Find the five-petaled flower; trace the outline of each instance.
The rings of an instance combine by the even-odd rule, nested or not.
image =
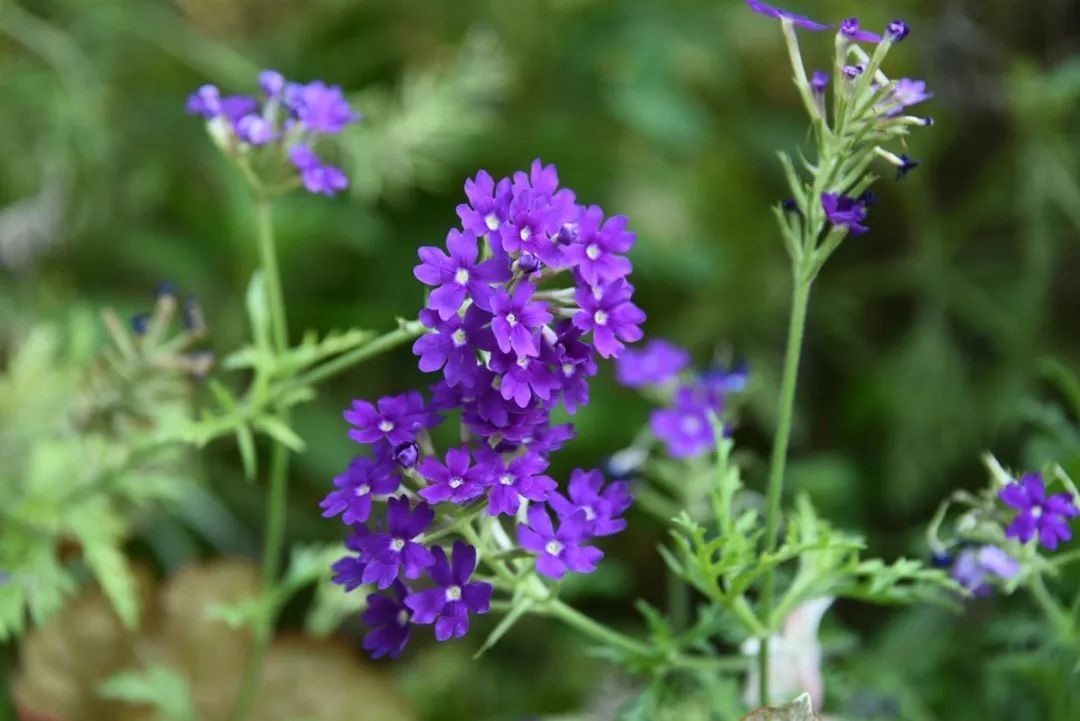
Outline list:
[[[852,235],[859,235],[868,231],[869,227],[864,224],[867,214],[867,205],[862,198],[854,198],[834,193],[823,193],[821,197],[821,205],[825,212],[827,221],[835,227],[847,228]]]
[[[527,514],[528,525],[518,525],[518,538],[522,547],[537,554],[536,569],[540,574],[556,580],[561,579],[569,570],[581,573],[590,573],[595,570],[596,564],[604,555],[597,547],[581,544],[590,538],[589,523],[583,510],[571,516],[560,519],[559,529],[555,529],[546,509],[538,505],[529,507]]]
[[[1019,512],[1005,532],[1006,537],[1015,538],[1025,544],[1037,535],[1040,543],[1049,550],[1055,550],[1060,541],[1067,541],[1072,537],[1068,519],[1080,513],[1075,504],[1075,499],[1068,493],[1060,493],[1047,496],[1044,481],[1039,473],[1030,473],[1001,489],[999,499]]]
[[[452,561],[448,561],[445,551],[439,546],[434,547],[434,562],[426,571],[436,586],[408,595],[405,599],[405,605],[413,612],[412,622],[418,624],[435,624],[435,635],[437,640],[442,641],[465,635],[469,627],[469,613],[483,614],[489,611],[493,588],[489,583],[469,581],[477,563],[477,553],[475,548],[460,541],[455,541],[452,551]]]

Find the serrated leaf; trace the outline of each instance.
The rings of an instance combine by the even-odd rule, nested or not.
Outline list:
[[[125,557],[117,546],[103,542],[86,544],[83,549],[86,560],[117,614],[126,628],[133,629],[138,625],[139,615],[138,597],[135,585],[135,580]]]

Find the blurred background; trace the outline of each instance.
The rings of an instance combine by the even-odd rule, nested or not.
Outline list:
[[[742,0],[173,0],[0,0],[0,358],[32,325],[111,305],[125,316],[147,308],[160,281],[201,302],[219,355],[240,345],[247,332],[242,297],[256,258],[243,182],[208,142],[202,122],[183,113],[186,94],[207,81],[231,92],[252,92],[258,69],[273,68],[298,81],[321,78],[346,88],[366,119],[342,137],[339,158],[353,181],[349,193],[333,200],[297,194],[277,204],[279,242],[292,329],[392,328],[394,316],[413,317],[423,296],[411,273],[417,245],[441,244],[463,197],[462,182],[483,167],[499,178],[539,158],[557,164],[563,184],[613,214],[627,214],[639,240],[631,256],[647,333],[686,345],[703,365],[719,354],[749,359],[753,377],[748,411],[735,437],[748,456],[747,479],[760,484],[771,432],[790,290],[788,262],[768,208],[786,192],[775,148],[795,149],[807,135],[777,24],[748,12]],[[869,235],[848,240],[815,284],[798,399],[790,487],[808,492],[824,517],[868,535],[871,554],[927,556],[922,532],[938,501],[952,489],[983,484],[979,455],[991,448],[1009,465],[1025,466],[1051,458],[1078,467],[1057,377],[1080,362],[1080,6],[1072,0],[791,1],[786,7],[828,21],[856,14],[868,28],[904,17],[914,31],[889,59],[889,74],[925,79],[936,97],[917,109],[937,124],[913,135],[908,153],[924,164],[900,183],[883,167]],[[825,620],[828,707],[850,719],[1038,719],[1045,676],[990,659],[988,648],[1010,648],[1009,608],[1001,601],[975,604],[961,617],[936,609],[887,610],[840,603]],[[372,693],[398,694],[417,719],[513,719],[599,708],[629,693],[628,682],[591,660],[575,637],[543,621],[528,621],[480,661],[471,661],[473,643],[418,644],[399,662],[371,664]],[[246,483],[233,443],[219,440],[196,467],[201,494],[189,506],[142,529],[130,551],[165,577],[192,559],[257,554],[263,486]],[[328,383],[295,421],[309,448],[293,462],[289,539],[334,541],[341,524],[321,520],[317,503],[353,452],[340,413],[351,399],[401,391],[424,382],[406,347]],[[640,624],[629,599],[639,595],[662,605],[663,570],[654,550],[665,530],[644,516],[607,549],[612,564],[580,593],[583,606],[619,626]],[[631,440],[648,415],[648,404],[615,386],[608,366],[593,385],[593,402],[574,418],[578,436],[557,459],[557,474],[598,463]],[[828,64],[832,34],[801,35],[807,64]],[[360,630],[347,623],[345,640],[355,648]]]

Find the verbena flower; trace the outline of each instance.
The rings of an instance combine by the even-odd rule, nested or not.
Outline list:
[[[639,326],[645,321],[645,314],[629,300],[634,290],[625,280],[620,279],[612,283],[587,289],[578,289],[576,297],[581,309],[573,318],[574,325],[583,331],[592,333],[594,345],[601,357],[608,358],[619,355],[624,349],[624,343],[636,342],[644,336]]]
[[[883,39],[880,35],[862,29],[857,18],[851,17],[841,21],[839,29],[841,34],[849,39],[861,42],[879,43]]]
[[[909,33],[909,26],[903,20],[892,20],[887,27],[886,34],[895,42],[899,42],[906,38]]]
[[[491,311],[492,283],[510,279],[509,270],[500,259],[494,258],[480,262],[477,235],[471,231],[462,232],[452,228],[446,239],[449,255],[436,247],[423,247],[418,250],[422,263],[414,268],[414,276],[424,284],[435,287],[428,299],[428,307],[436,311],[443,320],[449,319],[457,313],[467,298],[481,308]]]
[[[518,538],[522,547],[537,554],[536,568],[539,573],[555,580],[563,578],[568,570],[580,573],[592,573],[604,553],[596,547],[582,544],[590,538],[589,523],[584,512],[580,511],[569,517],[561,518],[558,530],[554,528],[550,517],[543,506],[531,506],[527,513],[528,525],[518,525]]]
[[[1030,473],[1000,490],[999,499],[1019,512],[1005,532],[1005,536],[1026,543],[1037,535],[1041,545],[1050,550],[1055,550],[1060,542],[1071,540],[1070,519],[1080,513],[1075,504],[1075,500],[1068,492],[1046,496],[1046,488],[1040,473]]]
[[[187,112],[206,118],[211,136],[227,152],[247,161],[254,149],[260,149],[259,160],[276,158],[293,166],[300,181],[309,192],[332,196],[348,187],[348,179],[340,168],[323,161],[313,147],[321,138],[341,133],[348,125],[361,119],[360,113],[353,111],[339,86],[330,85],[318,80],[305,84],[289,82],[277,71],[264,70],[258,76],[262,97],[241,95],[225,96],[214,85],[203,85],[187,99]],[[270,167],[271,174],[278,172],[278,168]]]
[[[371,514],[373,495],[388,495],[397,491],[400,485],[400,479],[393,464],[364,457],[355,457],[346,472],[336,477],[333,484],[339,489],[327,495],[320,504],[324,510],[323,517],[330,517],[340,515],[346,524],[364,523]]]
[[[796,14],[767,4],[758,0],[747,0],[747,4],[752,11],[773,18],[790,20],[794,24],[805,29],[813,31],[820,31],[828,29],[832,27],[831,25],[822,24],[812,20],[805,16]]]
[[[557,483],[543,472],[550,464],[539,453],[526,452],[507,463],[500,454],[492,452],[490,462],[490,488],[488,492],[488,514],[493,515],[505,514],[511,516],[516,515],[523,501],[544,502],[557,487]]]
[[[934,94],[928,90],[925,81],[906,78],[900,78],[894,83],[891,91],[878,107],[879,112],[889,117],[897,116],[907,108],[933,98]]]
[[[352,409],[344,413],[344,419],[355,427],[349,431],[349,437],[359,443],[368,444],[383,440],[392,445],[414,440],[418,431],[425,426],[428,419],[424,406],[423,398],[419,393],[411,392],[394,396],[389,396],[379,399],[376,406],[368,402],[358,400],[353,402]]]
[[[950,573],[953,578],[976,596],[987,596],[991,594],[993,586],[990,582],[995,579],[1009,580],[1019,572],[1020,564],[1003,550],[995,546],[985,545],[977,548],[966,548],[957,555]]]
[[[827,221],[834,226],[846,227],[852,235],[859,235],[868,231],[869,227],[864,224],[867,214],[867,205],[863,199],[845,196],[834,193],[823,193],[821,197],[821,205],[825,212]]]
[[[435,332],[423,334],[413,345],[413,353],[420,357],[419,366],[421,370],[428,373],[443,370],[446,381],[451,386],[462,384],[472,387],[477,377],[477,351],[492,352],[496,346],[490,326],[492,316],[473,305],[466,310],[463,316],[455,314],[444,320],[436,311],[425,309],[420,312],[419,321]]]
[[[654,435],[666,443],[669,455],[675,458],[684,458],[697,456],[710,451],[715,447],[715,438],[709,416],[710,410],[717,411],[710,399],[698,389],[693,387],[682,387],[676,391],[674,403],[671,407],[654,410],[650,417],[650,427]]]
[[[630,349],[623,353],[616,362],[616,378],[619,383],[630,388],[639,388],[656,385],[661,385],[673,379],[690,364],[690,355],[684,350],[663,339],[652,339],[643,348],[636,350]]]
[[[434,562],[428,570],[428,574],[436,587],[409,594],[405,599],[405,605],[413,611],[412,622],[419,624],[435,624],[435,637],[440,641],[465,635],[469,627],[469,614],[483,614],[489,611],[493,588],[489,583],[469,581],[477,562],[476,548],[457,540],[452,549],[452,562],[448,561],[445,551],[440,547],[434,548]]]
[[[390,498],[387,504],[385,532],[363,533],[353,542],[362,552],[361,556],[366,565],[362,578],[363,583],[376,583],[380,589],[386,588],[398,578],[399,570],[409,579],[419,578],[422,570],[433,563],[432,553],[420,543],[415,540],[427,530],[434,518],[434,512],[426,503],[418,503],[414,509],[406,497]]]
[[[627,483],[621,481],[613,482],[605,487],[603,474],[598,470],[586,471],[582,469],[574,469],[571,473],[566,496],[554,491],[548,497],[548,503],[561,519],[571,518],[582,512],[592,536],[607,536],[623,531],[627,525],[625,520],[620,517],[630,506],[632,501]]]
[[[371,629],[363,638],[363,648],[371,653],[372,658],[377,659],[386,656],[396,658],[404,649],[409,639],[411,631],[411,611],[405,606],[406,588],[400,581],[395,581],[390,588],[390,592],[374,593],[367,596],[367,608],[362,615],[362,619]]]
[[[352,553],[341,558],[332,565],[332,579],[333,583],[343,586],[345,591],[352,591],[364,583],[363,578],[366,568],[366,564],[363,559],[363,549],[361,543],[370,532],[366,526],[360,524],[353,526],[354,531],[345,541],[346,549]]]
[[[455,448],[448,451],[445,458],[445,464],[432,457],[425,458],[417,467],[417,472],[427,480],[429,484],[418,491],[422,497],[432,503],[449,502],[457,504],[465,503],[482,495],[489,482],[492,469],[486,465],[473,465],[469,450],[465,448]]]

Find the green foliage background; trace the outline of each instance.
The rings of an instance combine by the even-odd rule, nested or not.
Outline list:
[[[688,345],[703,364],[717,353],[748,357],[755,373],[751,409],[735,440],[760,459],[744,473],[749,484],[761,483],[771,426],[790,285],[786,258],[768,209],[785,187],[773,150],[802,143],[805,127],[777,26],[746,11],[741,0],[276,0],[26,0],[0,3],[0,289],[0,342],[9,347],[43,319],[67,323],[73,310],[113,306],[126,315],[149,306],[156,283],[166,279],[201,300],[219,353],[238,347],[246,332],[242,295],[255,259],[243,184],[208,143],[201,123],[183,113],[185,94],[205,81],[248,92],[260,67],[273,67],[296,79],[324,78],[350,89],[366,117],[340,148],[353,190],[338,200],[292,195],[276,211],[292,328],[391,328],[394,316],[412,317],[422,298],[411,274],[416,246],[441,242],[463,196],[461,183],[479,167],[503,176],[541,156],[580,197],[629,216],[640,240],[632,256],[647,333]],[[789,487],[809,493],[820,513],[841,527],[865,529],[877,555],[926,554],[919,535],[939,499],[954,487],[982,483],[978,455],[989,447],[1017,466],[1053,458],[1080,471],[1077,444],[1057,433],[1067,415],[1042,373],[1048,357],[1075,369],[1080,356],[1076,271],[1080,250],[1080,9],[1072,2],[898,0],[889,4],[831,0],[790,5],[821,19],[858,15],[870,27],[904,16],[914,33],[890,58],[891,72],[925,78],[937,97],[921,109],[937,119],[909,151],[925,163],[903,183],[882,180],[869,235],[847,241],[816,284],[803,363]],[[887,611],[842,603],[830,616],[831,698],[850,718],[1036,719],[1046,710],[1036,698],[1071,684],[987,658],[988,648],[1024,649],[1023,624],[1008,621],[1022,606],[979,603],[962,617],[938,610]],[[472,663],[467,645],[418,651],[396,669],[414,704],[428,718],[512,718],[576,708],[604,682],[569,635],[530,621],[485,659]],[[177,513],[144,529],[131,551],[169,571],[196,556],[255,552],[263,486],[246,483],[232,443],[212,445],[198,473],[202,491]],[[291,540],[335,540],[339,526],[319,520],[317,502],[352,450],[339,414],[350,399],[403,390],[422,381],[406,348],[334,380],[296,419],[309,450],[294,461],[289,533]],[[593,403],[576,417],[578,437],[558,459],[559,470],[595,463],[631,440],[648,407],[614,386],[607,368],[595,384]],[[608,555],[626,559],[586,591],[599,614],[636,623],[627,599],[638,593],[657,603],[662,569],[653,549],[663,530],[644,519]],[[805,36],[804,53],[827,63],[830,37]]]

